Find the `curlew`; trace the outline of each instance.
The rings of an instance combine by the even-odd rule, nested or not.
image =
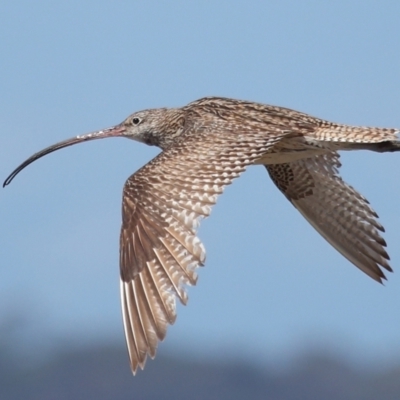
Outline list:
[[[340,165],[338,150],[371,150],[377,152],[391,152],[400,150],[399,130],[393,129],[349,126],[330,122],[290,109],[225,98],[207,97],[193,102],[181,108],[165,108],[140,111],[131,115],[120,124],[106,129],[75,137],[51,146],[33,155],[13,171],[2,186],[8,185],[19,172],[38,158],[62,148],[86,141],[111,137],[124,137],[162,148],[160,154],[127,179],[123,189],[122,212],[122,225],[120,239],[120,284],[123,321],[131,368],[134,374],[139,366],[143,370],[147,355],[154,358],[158,342],[164,339],[168,325],[176,320],[176,297],[185,305],[188,299],[186,291],[187,285],[195,285],[197,280],[196,269],[205,263],[205,249],[196,234],[201,219],[207,217],[222,191],[250,165],[264,165],[274,183],[285,196],[326,240],[354,265],[379,283],[385,278],[381,268],[391,271],[385,242],[381,235],[384,229],[377,219],[377,215],[363,196],[342,180],[338,172]]]

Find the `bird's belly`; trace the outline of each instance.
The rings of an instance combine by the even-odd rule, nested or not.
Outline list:
[[[276,144],[272,149],[267,152],[258,159],[254,164],[279,164],[288,163],[302,159],[313,157],[317,155],[329,153],[329,152],[339,150],[338,145],[335,143],[322,142],[309,137],[303,137],[295,137],[284,139]]]
[[[314,148],[314,149],[289,150],[283,150],[276,152],[270,152],[266,153],[253,164],[277,164],[288,163],[302,159],[311,157],[329,152],[325,149],[318,149]]]

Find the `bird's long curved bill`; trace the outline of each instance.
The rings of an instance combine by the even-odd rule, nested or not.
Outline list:
[[[48,147],[36,153],[29,158],[16,168],[6,179],[3,184],[3,187],[11,183],[17,174],[30,164],[40,158],[59,149],[83,142],[92,140],[105,138],[122,136],[126,132],[126,128],[121,124],[106,129],[93,132],[87,134],[74,137],[55,144]]]

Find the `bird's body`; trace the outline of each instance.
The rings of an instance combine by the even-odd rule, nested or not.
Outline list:
[[[187,304],[186,285],[195,285],[197,278],[195,269],[205,263],[205,250],[196,233],[200,220],[210,214],[211,208],[225,188],[250,165],[264,165],[274,183],[320,234],[357,267],[379,282],[385,277],[381,268],[391,271],[385,249],[386,244],[379,232],[384,230],[367,200],[341,179],[338,173],[340,165],[338,151],[364,149],[381,152],[400,151],[399,131],[394,129],[355,127],[331,123],[290,109],[224,98],[208,97],[194,102],[182,108],[145,110],[132,114],[121,124],[108,129],[70,139],[50,147],[34,155],[16,169],[5,181],[5,186],[28,164],[48,153],[79,142],[113,136],[122,136],[162,148],[162,152],[128,179],[124,187],[120,244],[121,294],[124,324],[132,370],[143,368],[147,355],[154,357],[158,341],[165,337],[167,326],[176,320],[175,297]]]

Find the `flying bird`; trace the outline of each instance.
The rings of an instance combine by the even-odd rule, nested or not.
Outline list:
[[[264,166],[275,185],[317,231],[335,248],[354,265],[379,283],[386,278],[382,270],[392,271],[381,233],[384,229],[377,219],[377,215],[363,196],[342,180],[339,174],[339,150],[369,150],[377,152],[392,152],[400,150],[399,129],[350,126],[334,123],[286,108],[220,97],[206,97],[179,108],[149,109],[133,113],[121,123],[112,127],[72,138],[53,145],[31,156],[11,173],[2,186],[8,185],[19,172],[34,161],[56,150],[82,142],[109,137],[123,137],[161,148],[161,153],[128,178],[124,186],[122,204],[122,225],[120,237],[120,285],[123,320],[131,368],[135,374],[138,367],[144,368],[147,355],[154,359],[158,342],[164,339],[169,324],[174,324],[176,317],[176,297],[185,305],[188,299],[186,289],[187,285],[195,285],[197,280],[196,268],[205,263],[205,249],[196,234],[200,221],[209,215],[213,206],[224,189],[250,165]]]

